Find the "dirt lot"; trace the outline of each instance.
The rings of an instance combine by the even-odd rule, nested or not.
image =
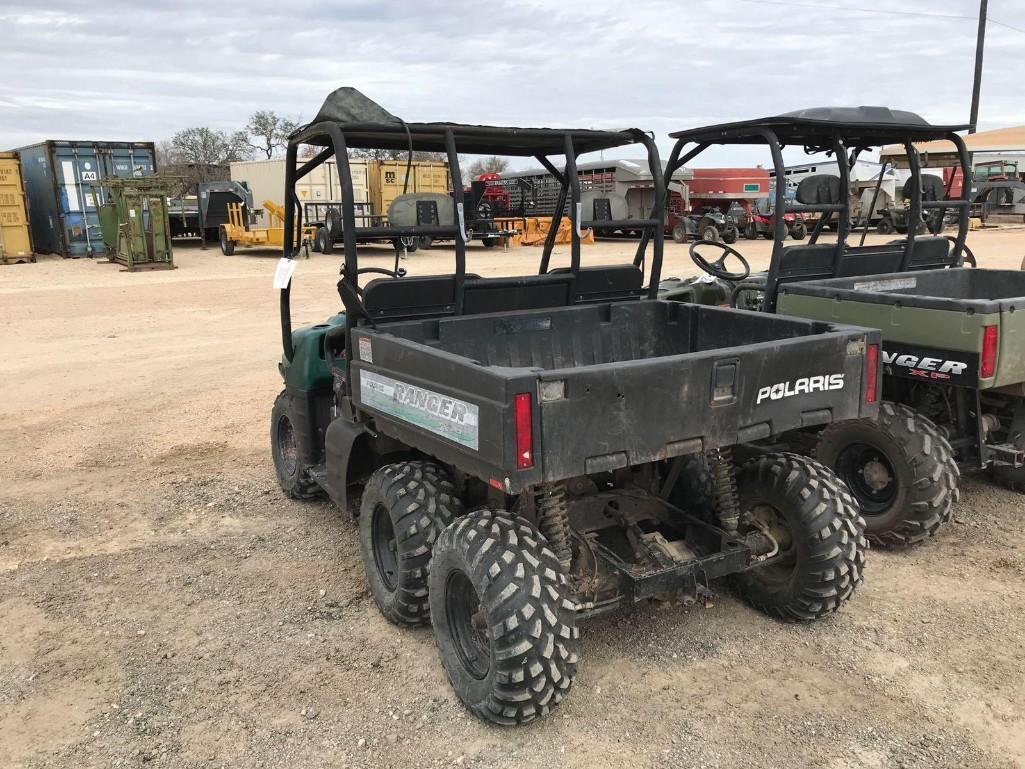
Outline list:
[[[965,478],[957,519],[935,541],[910,553],[871,552],[865,585],[842,613],[812,626],[795,628],[768,620],[723,591],[712,608],[640,606],[632,613],[584,626],[580,674],[574,691],[554,717],[514,732],[488,727],[467,716],[446,685],[429,630],[401,631],[384,622],[368,596],[353,525],[327,502],[300,504],[284,499],[275,485],[267,437],[270,406],[279,388],[277,298],[270,286],[276,255],[241,252],[233,257],[181,247],[175,272],[129,274],[84,259],[0,268],[0,342],[4,367],[0,409],[0,766],[125,767],[432,767],[437,766],[950,768],[1025,767],[1025,540],[1022,499],[976,478]],[[295,321],[317,323],[337,308],[337,256],[315,255],[297,267]],[[1025,253],[1025,231],[972,233],[970,242],[984,265],[1018,268]],[[534,270],[538,250],[488,251],[473,249],[469,266],[484,275]],[[407,260],[411,272],[449,270],[451,253],[440,249]],[[693,273],[684,247],[669,244],[665,275]],[[615,261],[631,244],[605,243],[585,249],[585,259]],[[769,243],[739,244],[762,267]],[[389,251],[381,250],[368,263],[387,264]]]

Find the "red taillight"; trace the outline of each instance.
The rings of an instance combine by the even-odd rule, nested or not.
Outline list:
[[[530,393],[519,393],[514,396],[515,433],[517,457],[517,469],[527,469],[533,467],[532,405]]]
[[[865,403],[876,403],[879,384],[878,375],[879,344],[868,344],[866,351],[866,358],[865,373],[866,377],[865,394]]]
[[[982,352],[980,372],[980,378],[984,379],[992,377],[995,373],[996,369],[996,362],[998,347],[998,327],[995,325],[984,326],[982,346]]]

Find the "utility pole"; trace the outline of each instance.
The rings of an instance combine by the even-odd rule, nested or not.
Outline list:
[[[984,43],[987,15],[988,0],[980,0],[980,6],[977,37],[977,43],[975,59],[974,78],[970,118],[969,134],[975,133],[977,129],[983,62]]]

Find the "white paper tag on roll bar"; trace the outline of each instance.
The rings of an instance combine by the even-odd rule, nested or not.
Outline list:
[[[283,257],[279,260],[274,277],[274,289],[280,289],[287,288],[289,284],[296,267],[296,260]]]

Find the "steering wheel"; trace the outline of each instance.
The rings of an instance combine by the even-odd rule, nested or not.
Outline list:
[[[971,268],[977,268],[977,262],[975,256],[972,251],[968,248],[967,244],[962,244],[962,263],[970,265]],[[955,237],[947,235],[945,238],[952,243],[956,244],[957,240]]]
[[[377,267],[364,267],[356,269],[356,276],[363,274],[380,274],[394,278],[400,278],[406,276],[406,271],[403,267],[393,270]],[[355,281],[355,293],[362,298],[363,292],[363,288]],[[344,266],[341,272],[344,276]]]
[[[358,268],[356,272],[357,276],[363,274],[382,274],[394,278],[404,277],[407,271],[403,268],[398,268],[396,271],[378,267],[364,267],[362,268]]]
[[[751,274],[750,266],[745,257],[729,245],[715,241],[699,240],[691,244],[689,251],[690,256],[696,265],[708,274],[720,279],[732,282],[738,282],[747,278]],[[719,259],[709,263],[697,250],[698,246],[707,246],[719,247],[723,252]],[[730,272],[725,269],[725,262],[730,255],[737,257],[743,267],[743,272]]]

